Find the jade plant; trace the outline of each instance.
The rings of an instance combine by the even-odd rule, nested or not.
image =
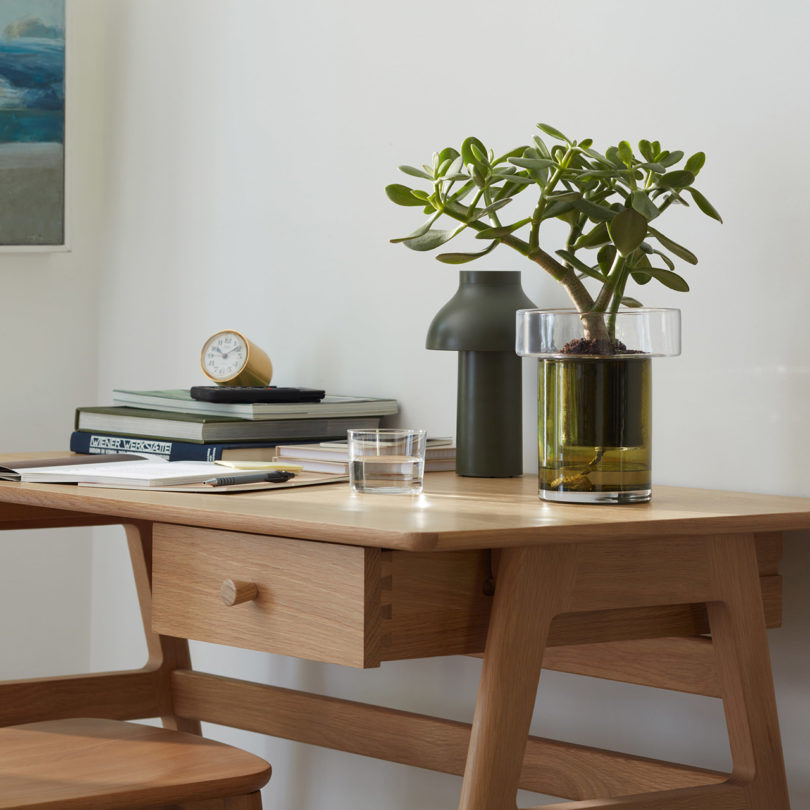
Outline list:
[[[670,206],[693,204],[706,215],[723,222],[716,209],[693,184],[706,159],[703,151],[694,154],[679,168],[685,152],[664,150],[659,141],[640,140],[636,152],[627,140],[600,152],[594,149],[592,139],[572,140],[551,125],[537,124],[539,129],[554,142],[550,145],[538,134],[531,145],[522,145],[497,157],[477,137],[466,138],[459,151],[449,146],[434,154],[430,165],[398,167],[406,174],[427,182],[427,190],[394,183],[386,187],[387,196],[398,205],[422,208],[429,218],[411,234],[391,240],[417,251],[435,250],[468,229],[487,244],[476,252],[442,252],[435,257],[446,264],[462,264],[485,256],[503,244],[539,265],[565,288],[583,321],[585,338],[608,350],[615,345],[615,316],[621,306],[639,307],[643,304],[625,293],[629,280],[640,286],[654,280],[676,291],[688,292],[688,282],[675,271],[675,258],[694,265],[698,261],[693,252],[660,231],[659,219]],[[548,221],[561,220],[568,225],[563,245],[554,250],[544,246]],[[522,208],[520,219],[507,219],[507,206],[531,189],[531,206]],[[434,227],[443,216],[456,222],[448,230]]]

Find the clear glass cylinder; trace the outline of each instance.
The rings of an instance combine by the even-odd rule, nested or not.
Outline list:
[[[611,314],[581,313],[574,310],[520,310],[517,315],[516,351],[522,356],[536,356],[540,360],[538,395],[538,464],[540,497],[545,500],[585,503],[632,503],[651,499],[651,421],[652,357],[677,355],[680,351],[680,314],[678,310],[638,308]]]

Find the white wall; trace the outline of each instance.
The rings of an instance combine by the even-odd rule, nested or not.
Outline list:
[[[645,288],[644,303],[684,307],[684,354],[656,366],[656,482],[801,495],[810,495],[806,402],[810,393],[804,238],[808,210],[806,149],[810,6],[798,0],[775,4],[690,0],[667,4],[622,0],[584,0],[580,3],[415,1],[399,6],[358,0],[270,3],[259,0],[117,0],[106,4],[77,0],[84,59],[100,68],[76,94],[90,101],[103,74],[108,86],[98,109],[87,103],[74,147],[86,160],[84,255],[0,263],[19,304],[3,301],[12,325],[55,320],[81,351],[81,381],[68,370],[77,355],[67,339],[56,356],[34,335],[45,377],[68,382],[51,403],[34,405],[53,434],[39,436],[37,415],[21,404],[6,403],[5,423],[25,426],[8,437],[8,447],[60,443],[70,411],[93,383],[95,318],[99,318],[98,399],[105,401],[112,387],[169,387],[202,382],[196,359],[204,338],[219,327],[237,327],[268,350],[276,366],[276,382],[399,397],[403,422],[446,435],[454,424],[455,356],[423,350],[427,323],[456,287],[456,271],[386,240],[415,228],[419,217],[387,203],[382,187],[398,180],[397,164],[426,162],[433,151],[474,133],[499,150],[526,142],[541,119],[600,144],[659,137],[667,147],[708,153],[700,185],[725,217],[723,227],[691,211],[675,217],[669,231],[702,258],[699,267],[685,269],[693,290],[688,296]],[[718,702],[547,673],[538,707],[534,732],[717,767],[728,763]],[[458,779],[224,731],[272,760],[276,771],[265,796],[273,808],[454,806]],[[472,715],[478,663],[460,659],[390,665],[366,673],[195,644],[198,666],[463,719]],[[808,534],[786,541],[786,626],[771,635],[794,807],[810,804],[807,616]],[[120,550],[101,531],[95,549],[93,662],[123,666],[137,627],[130,597],[109,584],[122,563]],[[539,305],[560,305],[560,291],[536,269],[524,268],[524,287]],[[480,268],[522,269],[523,261],[498,250]],[[526,386],[526,447],[532,448],[532,395]],[[26,394],[40,394],[43,380],[25,374]],[[114,621],[125,610],[133,617],[126,633]],[[69,321],[67,311],[86,313],[84,322]]]
[[[103,201],[103,155],[107,141],[103,127],[104,92],[106,49],[105,5],[101,0],[84,0],[70,8],[68,64],[69,96],[67,112],[68,236],[70,250],[50,253],[0,252],[0,317],[7,346],[1,363],[5,381],[0,406],[0,451],[7,453],[31,450],[67,450],[75,406],[94,402],[97,396],[99,283]],[[89,530],[43,531],[33,534],[10,532],[0,537],[0,591],[2,595],[0,679],[35,674],[77,672],[85,670],[90,649],[89,627],[91,542]],[[20,607],[25,611],[25,622],[20,621]],[[31,582],[40,588],[32,595]]]

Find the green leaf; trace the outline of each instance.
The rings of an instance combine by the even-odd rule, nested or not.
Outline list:
[[[621,300],[621,304],[631,308],[636,308],[641,307],[644,305],[636,299],[629,297],[622,297]]]
[[[542,219],[544,220],[557,217],[571,211],[574,207],[574,201],[571,199],[559,199],[553,201],[543,210]]]
[[[618,178],[622,176],[628,176],[631,172],[626,168],[615,168],[613,169],[588,170],[579,175],[580,180],[581,179],[604,177],[613,177]]]
[[[651,276],[645,272],[631,272],[631,276],[636,283],[640,285],[644,285],[650,282]]]
[[[721,216],[704,195],[696,189],[692,188],[687,188],[686,191],[690,193],[699,209],[705,214],[713,218],[722,223],[723,221]]]
[[[705,163],[706,157],[704,152],[697,152],[688,159],[685,165],[685,169],[691,172],[696,176]]]
[[[606,277],[609,273],[615,260],[616,252],[615,246],[611,244],[605,244],[599,250],[597,256],[597,261],[601,271]]]
[[[648,275],[657,280],[665,286],[676,291],[683,292],[688,292],[690,288],[686,280],[676,273],[671,271],[658,268],[651,268],[645,271]]]
[[[636,190],[631,193],[630,197],[631,207],[643,216],[648,222],[658,216],[659,210],[644,191]]]
[[[675,265],[668,255],[644,242],[640,247],[644,254],[654,254],[659,256],[669,268],[674,270]],[[642,257],[645,261],[638,262],[647,267],[651,266],[648,256],[646,255]]]
[[[564,141],[570,145],[572,142],[561,132],[548,124],[538,123],[536,126],[548,135],[558,140]]]
[[[628,141],[624,140],[619,143],[617,151],[621,160],[628,168],[632,166],[633,156],[632,148]]]
[[[586,138],[579,142],[578,146],[584,150],[590,148],[594,142],[592,138]]]
[[[477,232],[475,238],[480,239],[500,239],[518,230],[531,222],[531,216],[507,226],[487,228],[481,231]]]
[[[547,146],[543,140],[538,136],[534,136],[533,141],[535,144],[540,157],[550,158],[551,154]]]
[[[684,169],[668,172],[658,178],[657,182],[659,186],[672,189],[681,189],[685,188],[693,183],[695,179],[695,175],[691,172]]]
[[[470,165],[478,165],[486,162],[477,157],[476,152],[481,155],[485,156],[487,152],[486,148],[481,141],[474,137],[468,137],[463,143],[461,149],[461,154],[465,164]],[[473,146],[476,146],[476,151],[473,151]]]
[[[677,150],[671,153],[667,152],[662,156],[657,157],[655,162],[660,163],[666,167],[669,167],[679,162],[684,156],[683,151]]]
[[[541,158],[529,158],[523,157],[521,158],[511,158],[509,162],[514,165],[522,168],[535,169],[540,169],[554,167],[558,166],[555,162],[549,159]]]
[[[581,197],[580,191],[570,190],[568,191],[562,191],[551,193],[545,198],[550,201],[575,201]]]
[[[602,246],[610,241],[610,237],[605,223],[600,223],[586,234],[581,235],[574,245],[574,249],[587,248],[596,248]]]
[[[650,162],[654,161],[655,155],[653,152],[651,143],[647,140],[643,139],[638,142],[639,151],[646,160]]]
[[[638,168],[653,172],[657,174],[662,174],[666,172],[666,167],[659,163],[652,162],[652,163],[645,162],[638,164]]]
[[[513,157],[521,157],[529,147],[525,145],[523,145],[513,149],[506,153],[491,161],[492,165],[496,165],[504,163]]]
[[[642,243],[647,231],[647,220],[638,212],[631,208],[620,211],[607,225],[608,231],[613,242],[621,255],[626,256],[633,252]]]
[[[689,263],[695,265],[698,263],[697,257],[689,250],[653,228],[648,226],[649,233],[653,236],[668,250],[680,258]]]
[[[609,162],[618,168],[622,169],[626,168],[624,162],[621,158],[618,148],[615,146],[610,146],[605,151],[605,156]]]
[[[426,234],[432,225],[441,215],[441,213],[436,213],[432,218],[428,220],[416,230],[407,236],[391,239],[390,242],[395,244],[411,240]]]
[[[584,274],[603,282],[606,281],[606,277],[596,268],[590,267],[569,251],[565,250],[557,250],[556,253],[574,267]]]
[[[439,161],[441,163],[448,159],[452,160],[456,160],[460,156],[458,151],[452,147],[446,147],[440,151],[438,155]]]
[[[466,226],[462,226],[449,230],[429,230],[421,235],[403,242],[408,248],[419,252],[435,249],[448,241],[458,234]]]
[[[580,145],[584,153],[595,160],[601,165],[606,166],[612,166],[605,156],[601,154],[597,151],[589,147],[583,147]]]
[[[433,176],[422,170],[418,168],[406,165],[402,165],[398,167],[400,171],[408,175],[429,180],[433,180]]]
[[[574,201],[574,207],[593,221],[608,221],[614,218],[615,212],[608,207],[594,203],[578,195]]]
[[[475,219],[479,219],[492,213],[502,208],[511,202],[513,198],[509,197],[496,201],[482,209],[476,209],[476,215]]]
[[[464,199],[476,186],[472,180],[469,180],[450,197],[451,201],[458,202]]]
[[[435,257],[438,261],[449,264],[461,264],[469,262],[488,254],[499,244],[498,241],[494,241],[486,248],[479,252],[472,252],[460,253],[462,252],[440,254]]]
[[[416,197],[413,192],[409,187],[399,184],[392,184],[385,187],[386,194],[391,201],[402,206],[423,206],[425,201]]]
[[[536,181],[532,178],[524,176],[526,175],[514,174],[504,174],[500,172],[493,172],[493,177],[499,180],[506,180],[511,183],[524,184],[532,184]]]

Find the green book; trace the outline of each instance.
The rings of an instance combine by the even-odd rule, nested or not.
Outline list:
[[[187,414],[194,413],[221,416],[237,417],[242,419],[271,420],[372,416],[392,415],[398,412],[397,400],[374,397],[327,395],[317,402],[256,402],[224,403],[193,399],[188,389],[138,390],[113,389],[113,405]]]
[[[75,430],[201,443],[224,441],[283,441],[293,439],[319,440],[345,437],[347,428],[367,429],[379,427],[381,417],[373,416],[256,420],[192,413],[184,413],[119,406],[105,407],[81,407],[76,410]]]

